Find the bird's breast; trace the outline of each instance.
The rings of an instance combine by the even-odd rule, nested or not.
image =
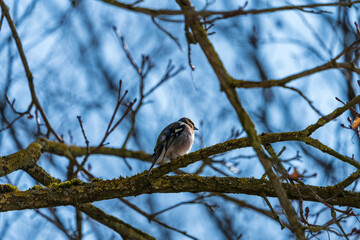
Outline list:
[[[194,139],[194,135],[193,134],[186,131],[185,131],[183,132],[182,132],[174,142],[174,143],[169,150],[167,156],[168,158],[173,159],[188,153],[191,148],[193,144]]]

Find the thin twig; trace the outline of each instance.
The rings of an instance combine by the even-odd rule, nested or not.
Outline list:
[[[170,226],[162,222],[157,219],[152,217],[151,214],[149,214],[144,211],[138,207],[127,200],[123,198],[119,198],[119,200],[131,208],[145,217],[150,221],[153,221],[162,226],[166,228],[179,233],[192,239],[196,240],[198,239],[191,235],[190,235],[184,231],[182,231],[176,228]]]
[[[225,19],[245,15],[254,14],[272,13],[281,11],[298,10],[308,12],[310,12],[310,9],[315,9],[321,7],[328,7],[332,6],[337,7],[350,7],[356,4],[360,4],[360,1],[347,1],[345,2],[339,2],[319,3],[299,5],[294,5],[278,7],[262,9],[254,9],[244,10],[246,4],[238,9],[229,11],[210,11],[206,10],[200,11],[194,11],[194,14],[198,16],[205,17],[220,15],[219,19]],[[113,0],[101,0],[102,2],[121,8],[131,11],[145,14],[150,16],[157,17],[183,15],[183,11],[179,10],[161,9],[155,9],[140,7],[135,7],[131,4],[128,4]],[[310,13],[318,13],[314,11]]]
[[[285,86],[284,87],[284,88],[294,91],[300,95],[309,105],[318,115],[323,116],[323,114],[313,105],[312,101],[308,98],[298,89],[293,87]]]
[[[206,199],[205,198],[213,196],[214,195],[202,195],[192,200],[188,201],[181,202],[172,206],[169,207],[157,212],[150,215],[151,218],[153,218],[163,213],[176,208],[183,205],[192,204],[202,204],[204,203],[200,200]]]
[[[192,63],[191,56],[191,44],[196,44],[196,41],[193,36],[190,32],[190,31],[187,25],[185,23],[185,34],[187,41],[188,52],[187,53],[188,60],[188,64],[191,70],[194,71],[195,71],[195,67]]]
[[[174,64],[173,66],[171,60],[169,60],[164,76],[161,78],[159,82],[148,91],[145,94],[144,92],[144,97],[146,97],[150,95],[151,93],[157,89],[164,83],[171,78],[175,77],[177,75],[186,68],[182,67],[184,66],[180,66],[178,69],[174,70],[175,68]]]
[[[154,17],[152,17],[152,20],[155,25],[162,31],[167,35],[174,41],[181,51],[185,51],[184,50],[181,45],[178,39],[175,37],[169,32],[158,23],[156,21]]]
[[[171,78],[175,76],[183,70],[182,66],[175,70],[175,67],[170,59],[164,75],[162,79],[153,87],[149,91],[145,93],[145,80],[148,74],[153,68],[154,66],[149,56],[142,56],[142,61],[140,67],[136,62],[132,56],[125,42],[124,36],[118,31],[116,27],[113,27],[114,30],[129,61],[132,66],[139,76],[139,100],[137,105],[131,113],[130,119],[131,123],[131,126],[128,132],[122,145],[123,150],[125,148],[127,143],[133,135],[135,130],[136,117],[144,103],[145,98],[148,96],[165,82]],[[126,163],[126,159],[124,158],[124,159]]]
[[[85,133],[84,126],[83,128],[83,123],[81,117],[82,116],[77,116],[77,118],[79,122],[83,136],[85,140],[87,152],[88,155],[89,153],[89,142]]]
[[[27,78],[33,104],[34,104],[39,111],[44,121],[48,131],[47,134],[48,137],[51,133],[55,136],[58,141],[63,142],[63,140],[55,131],[51,125],[36,95],[33,80],[33,76],[31,72],[23,49],[22,44],[16,29],[15,24],[10,16],[8,7],[6,5],[3,0],[0,0],[0,5],[10,28],[18,50]]]
[[[108,125],[103,138],[97,147],[87,154],[85,156],[83,160],[77,169],[74,173],[74,177],[75,176],[82,170],[90,155],[94,153],[104,146],[105,146],[105,142],[106,140],[109,136],[117,127],[120,124],[127,114],[131,111],[132,107],[136,101],[136,98],[131,102],[127,105],[127,108],[120,119],[113,124],[115,117],[118,112],[119,108],[121,105],[128,91],[126,90],[122,96],[121,93],[122,82],[120,79],[119,83],[119,87],[117,101],[114,111]],[[85,139],[86,139],[85,133],[83,132]],[[87,144],[87,150],[88,148],[88,142]],[[81,126],[83,125],[80,122]]]
[[[17,121],[23,117],[23,116],[28,115],[28,117],[32,118],[32,117],[31,113],[30,113],[33,106],[33,102],[32,104],[31,102],[26,111],[22,112],[20,112],[16,110],[14,104],[15,106],[15,98],[11,103],[7,95],[5,93],[5,97],[6,101],[10,107],[13,112],[18,115],[17,117],[12,120],[12,121],[7,123],[7,125],[0,129],[0,132],[5,130],[9,128]]]
[[[76,240],[66,229],[62,223],[56,215],[55,211],[50,208],[48,208],[49,212],[52,214],[53,218],[50,217],[40,211],[41,210],[36,209],[35,212],[40,216],[47,220],[49,222],[53,224],[60,230],[68,237],[68,239],[72,240]]]
[[[115,33],[118,37],[121,43],[123,49],[125,53],[131,64],[138,73],[141,74],[142,72],[140,68],[133,59],[130,53],[126,44],[123,36],[118,29],[114,26],[113,25],[113,29]]]
[[[285,228],[285,227],[281,220],[280,221],[280,217],[277,214],[273,208],[271,204],[267,198],[266,195],[264,195],[262,196],[268,206],[270,210],[273,215],[273,217],[280,225],[282,230],[283,229]]]

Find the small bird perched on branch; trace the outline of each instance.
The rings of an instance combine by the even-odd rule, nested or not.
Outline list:
[[[198,130],[194,125],[194,124],[189,118],[183,117],[176,122],[170,123],[167,127],[163,129],[159,136],[152,156],[153,162],[148,172],[147,177],[150,173],[155,164],[161,162],[165,157],[171,160],[177,158],[183,155],[188,153],[191,148],[193,144],[194,138],[194,130]]]

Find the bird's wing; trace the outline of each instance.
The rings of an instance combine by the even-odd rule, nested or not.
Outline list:
[[[175,122],[170,124],[166,127],[163,130],[160,134],[157,140],[157,143],[154,150],[154,154],[152,156],[153,162],[151,166],[147,175],[148,177],[150,173],[155,164],[159,162],[165,157],[175,138],[179,136],[185,128],[185,127],[184,123],[179,122]]]
[[[183,123],[177,122],[175,122],[170,124],[165,128],[163,130],[158,137],[156,146],[154,150],[155,154],[157,152],[161,152],[164,146],[167,150],[170,147],[174,139],[181,134],[185,127]]]

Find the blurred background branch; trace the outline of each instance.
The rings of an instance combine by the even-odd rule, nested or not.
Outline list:
[[[16,239],[20,236],[35,239],[196,239],[257,239],[265,236],[270,239],[306,238],[311,239],[333,238],[356,239],[360,236],[358,203],[359,155],[359,46],[359,1],[309,2],[285,1],[176,1],[157,2],[146,0],[125,2],[112,0],[92,1],[72,0],[58,1],[0,1],[0,152],[2,156],[0,163],[0,210],[5,211],[12,204],[13,209],[28,209],[2,214],[0,239]],[[150,179],[145,177],[157,137],[164,126],[182,117],[190,117],[200,130],[196,134],[192,153],[154,169]],[[66,204],[73,206],[55,207]]]

